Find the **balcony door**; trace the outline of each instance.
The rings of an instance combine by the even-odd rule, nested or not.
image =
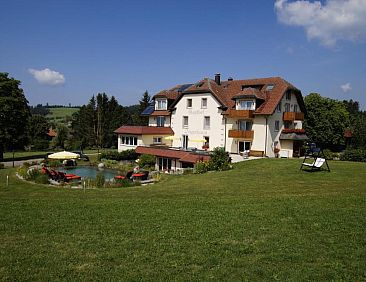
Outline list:
[[[238,129],[241,130],[247,131],[248,130],[252,130],[252,122],[250,121],[243,120],[239,120],[238,125]]]
[[[239,154],[240,152],[249,151],[251,146],[251,142],[247,141],[239,141],[238,144],[238,150]]]

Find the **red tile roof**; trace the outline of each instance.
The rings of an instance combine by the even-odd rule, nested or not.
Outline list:
[[[279,77],[271,77],[267,78],[262,78],[242,80],[237,80],[223,81],[218,85],[215,81],[208,78],[201,80],[187,88],[180,94],[178,91],[180,84],[169,90],[165,90],[155,95],[154,97],[169,97],[175,100],[169,108],[174,108],[184,94],[206,93],[208,92],[212,94],[221,105],[224,108],[230,109],[235,107],[235,103],[234,99],[240,96],[254,96],[258,99],[264,100],[264,102],[256,109],[255,114],[271,115],[275,110],[279,102],[288,89],[294,92],[298,99],[299,106],[302,112],[305,112],[305,108],[301,94],[299,90],[285,80]],[[272,86],[267,89],[268,86]]]
[[[161,148],[145,147],[139,146],[134,150],[139,154],[147,154],[154,155],[159,157],[163,157],[167,158],[176,159],[182,162],[192,163],[196,163],[198,161],[206,161],[210,159],[209,155],[196,154],[192,152],[182,151],[183,150],[165,149]]]
[[[53,137],[57,136],[57,134],[52,128],[50,129],[49,130],[47,134],[49,137]]]
[[[114,133],[121,134],[125,134],[144,135],[153,135],[157,134],[164,135],[174,135],[174,133],[171,127],[163,127],[143,126],[121,126],[121,127],[115,130]]]
[[[183,85],[177,85],[172,88],[168,90],[163,90],[153,96],[154,100],[156,98],[165,98],[169,99],[174,100],[179,96],[180,92],[178,91],[181,87]]]

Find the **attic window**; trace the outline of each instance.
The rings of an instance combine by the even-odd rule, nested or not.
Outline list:
[[[194,85],[198,88],[201,87],[204,83],[205,82],[199,82]]]
[[[273,90],[274,86],[274,84],[268,84],[266,87],[266,91],[270,91]]]

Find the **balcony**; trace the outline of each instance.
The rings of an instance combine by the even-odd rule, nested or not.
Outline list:
[[[254,132],[253,130],[229,130],[228,137],[233,138],[240,138],[248,140],[253,140]]]
[[[254,118],[254,110],[241,110],[229,109],[228,112],[228,117],[233,118],[250,118],[250,119]]]
[[[303,121],[304,119],[304,113],[302,112],[284,112],[283,115],[283,120],[286,121],[293,121],[298,120]]]

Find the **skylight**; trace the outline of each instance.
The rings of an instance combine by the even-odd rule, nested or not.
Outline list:
[[[274,84],[268,84],[266,87],[266,91],[270,91],[273,90],[274,86]]]

